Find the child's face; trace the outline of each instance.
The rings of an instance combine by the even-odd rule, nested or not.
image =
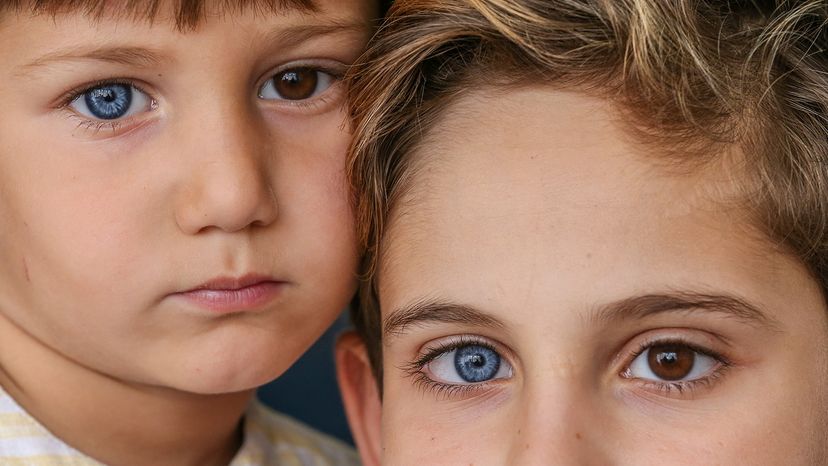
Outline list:
[[[392,214],[378,279],[384,329],[382,431],[383,465],[691,464],[826,465],[828,368],[826,310],[819,287],[800,263],[782,254],[751,229],[737,203],[726,206],[735,164],[725,164],[698,174],[655,165],[653,155],[630,141],[601,100],[543,89],[464,99],[451,110],[419,151],[413,187]]]
[[[355,247],[343,173],[344,155],[349,138],[344,128],[343,89],[336,78],[361,51],[377,13],[375,5],[363,0],[317,0],[315,13],[288,8],[281,14],[208,12],[208,19],[194,31],[178,33],[164,9],[154,23],[104,17],[97,23],[76,14],[34,17],[10,13],[0,20],[0,102],[0,219],[0,314],[35,339],[80,364],[126,381],[205,393],[228,392],[252,388],[279,375],[321,334],[351,297],[354,287]]]

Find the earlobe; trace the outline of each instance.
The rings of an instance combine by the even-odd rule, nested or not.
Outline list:
[[[349,331],[339,337],[336,346],[337,377],[351,431],[359,451],[364,466],[380,466],[381,450],[380,426],[381,422],[381,405],[376,381],[373,374],[366,347],[362,339],[354,331]]]

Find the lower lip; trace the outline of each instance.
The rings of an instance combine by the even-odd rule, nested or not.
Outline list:
[[[243,288],[230,290],[214,289],[200,289],[177,294],[197,306],[213,312],[224,314],[251,311],[257,310],[270,303],[280,295],[285,285],[281,282],[262,282]]]

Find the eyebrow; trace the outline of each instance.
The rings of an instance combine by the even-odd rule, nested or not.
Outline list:
[[[502,321],[487,313],[470,306],[447,301],[433,300],[421,300],[406,306],[391,313],[383,325],[383,337],[403,335],[411,326],[435,323],[443,323],[462,324],[471,326],[498,329],[505,327]]]
[[[685,312],[699,312],[733,318],[750,325],[762,327],[774,331],[780,331],[781,323],[757,306],[742,298],[728,294],[713,294],[690,292],[672,292],[668,293],[647,294],[623,299],[598,306],[589,315],[590,319],[607,323],[640,319],[668,313]],[[459,324],[494,329],[501,329],[505,327],[504,323],[490,314],[471,306],[443,300],[421,300],[391,312],[383,325],[383,337],[400,336],[413,326],[437,323]]]
[[[60,62],[86,60],[91,60],[123,65],[148,67],[157,65],[164,61],[164,55],[159,51],[143,47],[123,46],[105,46],[92,48],[74,47],[63,49],[46,54],[25,65],[21,66],[21,73]]]
[[[304,42],[316,37],[321,37],[349,33],[366,33],[372,30],[370,23],[350,22],[333,22],[328,24],[310,25],[301,25],[284,28],[280,28],[266,35],[264,39],[266,43],[274,43],[283,48],[293,48]]]
[[[166,57],[161,51],[145,47],[125,46],[105,46],[96,48],[72,47],[55,51],[42,56],[27,64],[21,66],[18,75],[22,75],[29,71],[56,63],[69,61],[90,60],[137,67],[149,67],[156,66],[165,61]],[[359,23],[338,22],[324,25],[299,25],[279,29],[265,35],[264,39],[265,43],[276,43],[281,48],[289,49],[313,38],[318,37],[357,32],[363,33],[371,29],[368,25]]]
[[[782,327],[781,323],[760,307],[743,298],[728,293],[704,293],[688,291],[675,291],[673,292],[648,294],[627,298],[597,307],[591,315],[596,320],[608,322],[639,319],[666,313],[679,312],[700,312],[716,314],[735,319],[749,325],[761,327],[778,332]]]

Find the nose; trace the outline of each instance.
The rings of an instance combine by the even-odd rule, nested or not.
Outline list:
[[[517,427],[511,440],[506,464],[517,466],[585,466],[614,464],[604,450],[610,442],[606,437],[609,425],[597,405],[594,397],[588,394],[587,389],[572,387],[572,380],[562,383],[557,387],[552,384],[545,384],[534,389],[528,388],[518,408],[518,414],[515,418]]]
[[[274,187],[270,183],[269,169],[272,165],[266,127],[239,104],[234,111],[228,112],[226,107],[220,111],[215,109],[200,113],[204,118],[194,119],[186,124],[183,133],[191,136],[177,140],[181,156],[185,158],[188,169],[184,176],[175,211],[176,220],[181,230],[189,234],[215,229],[227,232],[235,232],[251,227],[269,225],[276,220],[278,210]]]

